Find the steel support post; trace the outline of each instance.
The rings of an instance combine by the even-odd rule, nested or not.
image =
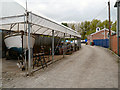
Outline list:
[[[78,37],[77,39],[78,41],[78,45],[80,49],[81,47],[81,38]]]
[[[30,34],[31,24],[28,24],[28,73],[30,76],[31,72],[31,54],[30,41]]]
[[[75,35],[74,37],[74,52],[75,50]]]
[[[64,38],[63,47],[63,59],[65,55],[65,32],[64,35],[63,40]]]
[[[2,35],[2,30],[0,30],[0,59],[3,59],[2,58],[2,37],[3,33]],[[3,60],[0,61],[1,62]],[[2,68],[1,67],[1,69],[2,69]]]
[[[2,35],[2,30],[0,30],[0,80],[1,78],[0,82],[1,88],[3,83],[2,80],[2,69],[3,71],[2,66],[2,37],[3,33]]]
[[[52,30],[52,63],[54,60],[54,30]]]
[[[26,41],[26,40],[27,36],[26,38],[27,34],[27,29],[28,25],[27,27],[27,22],[25,22],[25,14],[24,16],[24,36],[23,37],[23,46],[27,46],[26,45],[27,42],[25,42],[24,41]],[[25,71],[27,75],[27,71],[28,67],[27,68],[28,64],[27,66],[26,53],[27,49],[25,47],[24,50],[24,57],[25,55],[24,59]],[[24,39],[24,37],[25,37],[25,38]]]
[[[80,46],[80,42],[78,41],[80,41],[78,37],[77,38],[77,46],[81,47]]]
[[[71,45],[71,34],[70,36],[70,43]],[[70,51],[71,53],[72,51],[71,48],[72,49],[70,45]]]
[[[81,38],[79,38],[79,44],[80,46],[79,47],[81,48]]]

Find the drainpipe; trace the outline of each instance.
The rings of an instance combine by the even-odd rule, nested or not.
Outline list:
[[[117,50],[118,54],[119,57],[119,2],[117,2],[117,38],[118,46],[117,44],[118,48],[118,52]]]

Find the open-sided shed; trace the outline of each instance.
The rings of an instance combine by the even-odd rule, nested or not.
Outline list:
[[[32,49],[30,46],[31,40],[30,42],[30,38],[31,34],[40,34],[45,35],[52,36],[52,56],[54,60],[54,37],[64,37],[65,39],[65,36],[76,37],[78,38],[78,44],[80,47],[80,39],[81,37],[78,32],[71,29],[60,24],[56,23],[56,22],[51,20],[38,15],[31,12],[29,12],[23,7],[17,3],[10,0],[9,2],[5,0],[1,1],[3,2],[0,2],[1,15],[0,16],[0,29],[5,30],[18,31],[18,32],[22,30],[23,31],[28,34],[26,34],[28,41],[27,39],[28,47],[28,70],[30,74],[31,72],[31,67],[32,59],[31,61],[32,57],[31,59],[32,54],[30,53]]]

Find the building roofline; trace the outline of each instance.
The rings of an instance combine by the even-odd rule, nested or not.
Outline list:
[[[103,29],[99,31],[91,34],[89,35],[93,35],[105,30],[108,31],[109,31],[109,29]],[[113,33],[114,31],[111,30]]]

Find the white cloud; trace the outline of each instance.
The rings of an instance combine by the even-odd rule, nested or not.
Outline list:
[[[53,19],[59,22],[65,21],[70,22],[76,21],[77,22],[88,20],[92,20],[93,19],[98,15],[97,19],[103,20],[108,19],[108,9],[107,4],[108,0],[28,0],[28,6],[29,10],[41,15],[43,15]],[[111,2],[111,16],[112,16],[111,18],[114,22],[116,19],[116,9],[114,8],[115,0],[110,0]],[[18,2],[24,6],[25,6],[25,0],[15,0]],[[101,11],[102,9],[102,13]]]

